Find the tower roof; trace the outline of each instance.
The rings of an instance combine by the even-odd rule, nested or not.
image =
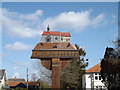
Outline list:
[[[72,43],[68,42],[56,43],[51,43],[41,42],[37,44],[34,49],[37,50],[43,49],[41,50],[48,49],[52,50],[50,49],[55,50],[53,49],[66,50],[67,49],[72,50],[70,49],[76,50],[76,48]]]
[[[65,32],[53,31],[45,31],[41,34],[44,35],[55,35],[62,36],[66,36],[70,37],[71,36],[69,32]]]

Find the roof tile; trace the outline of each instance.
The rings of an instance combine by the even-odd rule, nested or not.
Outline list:
[[[41,42],[37,44],[34,49],[36,50],[37,49],[58,49],[62,50],[69,49],[74,49],[75,51],[76,48],[72,43],[68,42],[63,42],[59,43],[55,42],[57,43],[51,43]],[[57,48],[52,48],[55,47]],[[69,45],[69,46],[68,47],[68,45]]]
[[[101,66],[100,68],[101,63],[99,63],[97,64],[91,68],[87,70],[86,69],[86,73],[95,72],[100,72],[101,68]]]
[[[70,37],[71,36],[69,32],[65,32],[53,31],[45,31],[41,34],[44,35],[52,35],[65,36],[69,36]]]

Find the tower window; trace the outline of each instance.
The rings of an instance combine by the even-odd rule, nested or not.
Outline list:
[[[51,42],[51,37],[48,35],[46,38],[46,42]]]
[[[56,38],[55,36],[55,40],[58,40],[57,36]]]

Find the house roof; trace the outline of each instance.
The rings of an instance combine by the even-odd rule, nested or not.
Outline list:
[[[55,35],[62,36],[66,36],[70,37],[71,36],[69,32],[65,32],[53,31],[45,31],[41,34],[44,35]]]
[[[53,50],[54,49],[65,50],[69,49],[76,50],[76,48],[72,43],[68,42],[64,42],[56,43],[51,43],[41,42],[37,44],[34,49],[37,50],[43,49],[41,50],[45,49],[49,49]]]
[[[2,79],[4,75],[5,71],[5,69],[0,69],[0,79]]]
[[[20,81],[8,81],[9,86],[16,86],[21,83],[25,84],[24,83],[26,82],[22,81],[24,82]]]
[[[25,81],[8,81],[8,84],[11,86],[16,86],[21,83],[25,85],[27,85],[27,82]],[[29,81],[28,84],[30,86],[32,86],[39,85],[40,81]]]
[[[100,68],[101,63],[99,63],[94,66],[87,70],[86,69],[86,73],[96,72],[100,72],[101,68],[101,66]]]
[[[12,82],[19,81],[25,81],[25,79],[21,78],[11,78],[7,80],[10,81],[14,81]]]

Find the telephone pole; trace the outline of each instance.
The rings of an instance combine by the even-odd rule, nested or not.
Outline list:
[[[27,79],[27,90],[28,90],[28,67],[26,71]]]

